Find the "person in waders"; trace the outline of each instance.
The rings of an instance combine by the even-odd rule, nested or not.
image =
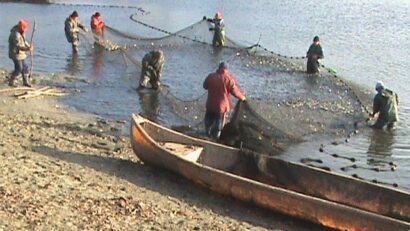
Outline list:
[[[160,84],[160,80],[162,73],[165,60],[164,56],[163,51],[159,50],[153,50],[155,51],[151,51],[144,56],[142,60],[142,69],[140,77],[139,85],[138,89],[148,88],[148,83],[150,83],[152,89],[157,90],[159,89]]]
[[[203,86],[208,92],[206,104],[205,125],[205,131],[208,136],[217,139],[219,138],[221,131],[225,124],[228,112],[230,111],[230,96],[231,94],[239,100],[243,101],[246,99],[244,93],[242,93],[236,81],[232,75],[228,70],[227,64],[225,62],[221,62],[216,72],[209,74],[204,81]]]
[[[25,33],[28,29],[30,23],[26,20],[22,19],[11,30],[10,35],[8,40],[9,46],[9,58],[13,61],[14,65],[14,70],[11,74],[9,81],[9,86],[16,87],[15,82],[16,77],[22,74],[23,82],[23,86],[32,87],[29,83],[29,73],[28,66],[25,62],[27,55],[27,51],[33,51],[33,46],[27,42],[25,37]]]
[[[376,84],[375,89],[377,93],[374,98],[373,103],[373,113],[369,116],[373,118],[378,114],[376,123],[371,126],[377,129],[382,129],[386,124],[389,129],[394,128],[395,123],[399,120],[398,113],[398,102],[399,104],[398,95],[394,92],[384,87],[383,82],[379,81]]]
[[[208,30],[213,31],[214,31],[213,39],[212,43],[214,47],[220,47],[225,46],[226,42],[225,31],[225,27],[222,14],[220,11],[216,12],[214,19],[208,19],[208,21],[214,24],[214,27],[213,27]]]
[[[306,55],[307,59],[307,73],[310,74],[314,74],[319,72],[319,66],[320,68],[319,60],[324,58],[322,47],[321,48],[319,37],[317,36],[315,36],[313,40],[313,42],[309,48]]]
[[[77,11],[73,11],[71,15],[65,20],[65,35],[68,42],[72,44],[72,49],[74,53],[78,53],[79,49],[80,42],[79,37],[80,29],[84,31],[84,32],[88,32],[86,28],[81,23],[78,17],[79,17]]]
[[[101,15],[99,12],[97,12],[91,16],[90,26],[94,36],[95,41],[98,43],[99,39],[103,38],[104,34],[104,32],[105,24]]]

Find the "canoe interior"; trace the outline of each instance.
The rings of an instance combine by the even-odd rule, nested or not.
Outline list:
[[[154,123],[148,121],[140,123],[149,136],[159,144],[170,143],[181,147],[185,145],[188,150],[182,151],[181,158],[194,162],[260,182],[270,185],[302,193],[308,195],[340,203],[404,221],[410,222],[410,194],[404,191],[394,189],[366,182],[349,177],[334,173],[330,173],[324,170],[314,168],[247,151],[243,151],[215,143],[189,137],[164,128]],[[171,147],[170,151],[178,152]]]

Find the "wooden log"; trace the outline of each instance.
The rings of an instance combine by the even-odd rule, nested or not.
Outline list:
[[[28,91],[32,91],[36,90],[34,88],[26,87],[16,87],[18,88],[13,88],[1,89],[0,92],[1,93],[13,91],[19,91],[24,90]]]

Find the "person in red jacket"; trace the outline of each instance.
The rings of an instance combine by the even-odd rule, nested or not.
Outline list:
[[[104,33],[104,29],[105,25],[103,20],[99,12],[96,12],[95,14],[91,16],[91,28],[94,34],[95,35],[100,36],[102,37]]]
[[[205,125],[206,134],[211,137],[218,139],[224,125],[227,114],[230,110],[230,93],[234,96],[239,100],[245,100],[245,95],[241,91],[234,78],[228,70],[226,62],[221,62],[216,72],[208,75],[203,84],[204,89],[208,90],[208,95],[206,104]]]

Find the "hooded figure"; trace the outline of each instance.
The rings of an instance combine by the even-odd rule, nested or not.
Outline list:
[[[210,22],[214,23],[214,27],[209,29],[212,31],[213,30],[214,32],[212,44],[216,47],[225,46],[226,41],[225,32],[225,27],[222,14],[220,11],[216,12],[214,19],[211,19]]]
[[[23,80],[23,85],[26,86],[31,87],[28,81],[28,76],[29,74],[28,67],[25,62],[25,60],[27,57],[27,51],[31,51],[32,47],[26,40],[25,33],[28,29],[30,23],[26,20],[22,19],[11,29],[10,34],[8,41],[9,45],[9,58],[13,60],[14,66],[14,70],[11,74],[9,81],[9,86],[16,86],[14,82],[17,76],[22,74]]]
[[[237,99],[241,100],[245,100],[245,95],[241,91],[238,86],[235,79],[228,70],[227,63],[221,62],[216,72],[208,75],[205,80],[202,87],[208,91],[206,106],[205,123],[206,134],[211,137],[215,138],[219,138],[222,129],[225,124],[225,121],[227,114],[230,110],[230,94],[234,95]]]
[[[160,84],[160,80],[165,60],[164,56],[163,51],[159,50],[155,50],[148,53],[143,57],[142,62],[142,69],[140,77],[139,89],[148,87],[148,83],[150,83],[152,88],[153,89],[157,90],[159,88]]]
[[[319,71],[319,61],[317,60],[324,58],[322,47],[321,48],[319,37],[317,36],[315,36],[313,40],[313,42],[309,48],[309,49],[306,56],[308,60],[307,61],[307,73],[311,74],[318,73]]]
[[[370,116],[373,117],[378,113],[378,117],[376,123],[371,127],[381,129],[387,124],[388,128],[393,128],[395,123],[399,120],[398,113],[398,95],[392,91],[384,87],[384,84],[380,81],[376,83],[375,89],[377,93],[374,98],[373,103],[373,114]]]
[[[79,38],[80,29],[81,29],[86,32],[87,32],[87,30],[81,23],[78,18],[78,14],[77,11],[73,11],[73,12],[65,21],[65,33],[67,41],[72,44],[72,46],[73,52],[77,53],[79,51],[79,47],[80,43]]]

